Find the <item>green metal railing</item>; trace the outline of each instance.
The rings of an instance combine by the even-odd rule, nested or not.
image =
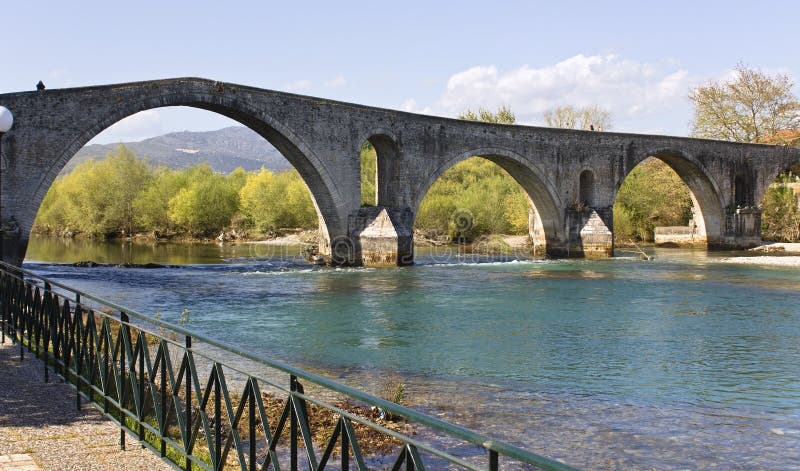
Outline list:
[[[0,262],[0,302],[2,339],[19,343],[21,357],[26,348],[45,362],[44,379],[48,382],[51,369],[76,388],[76,407],[88,401],[120,426],[120,445],[124,450],[127,433],[178,469],[240,470],[308,468],[312,470],[387,467],[393,470],[424,470],[426,465],[431,468],[479,470],[516,469],[570,470],[575,468],[529,452],[291,366],[207,338],[175,325],[141,314],[42,277],[30,271]],[[394,440],[391,454],[379,459],[361,451],[358,427],[368,428]],[[379,421],[329,402],[330,396],[343,397],[345,403],[363,404],[363,410],[376,409],[407,422],[413,431],[392,429]],[[330,415],[333,425],[319,437],[311,432],[311,406],[317,413]],[[278,415],[270,419],[262,387],[282,394]],[[463,457],[464,445],[471,444],[476,451]],[[241,389],[232,391],[227,383],[238,380]],[[452,446],[459,446],[461,457],[446,451]],[[245,361],[253,367],[230,366]],[[276,375],[288,379],[285,383],[274,379]],[[271,376],[258,371],[266,370],[277,373]],[[236,359],[224,363],[220,357]]]

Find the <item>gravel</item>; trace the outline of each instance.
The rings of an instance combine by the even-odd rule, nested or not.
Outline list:
[[[134,436],[126,436],[127,450],[122,452],[119,447],[120,429],[93,407],[86,405],[78,412],[75,405],[75,391],[51,371],[50,382],[44,383],[44,364],[26,350],[24,361],[20,361],[18,345],[12,345],[6,337],[6,342],[0,345],[0,457],[27,454],[41,469],[86,470],[129,469],[167,470],[172,468],[150,451],[141,447]]]

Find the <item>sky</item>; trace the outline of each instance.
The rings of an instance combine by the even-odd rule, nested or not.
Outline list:
[[[33,90],[40,79],[50,89],[191,76],[412,112],[455,117],[467,109],[511,107],[519,124],[542,125],[544,111],[553,107],[599,105],[612,113],[612,131],[687,136],[693,111],[688,95],[691,87],[728,78],[738,63],[770,73],[786,73],[796,81],[800,75],[797,47],[800,42],[800,2],[792,1],[580,1],[377,1],[276,2],[270,1],[139,1],[131,2],[3,0],[0,6],[0,32],[6,45],[0,57],[0,93]],[[93,140],[100,143],[135,141],[169,132],[214,130],[237,123],[207,111],[178,107],[145,111],[117,123]]]

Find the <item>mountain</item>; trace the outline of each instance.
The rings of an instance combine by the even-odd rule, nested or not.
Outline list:
[[[290,169],[291,165],[270,143],[249,128],[238,126],[233,126],[214,131],[202,132],[193,132],[187,131],[171,133],[137,142],[130,142],[110,144],[94,144],[83,147],[70,161],[61,174],[67,173],[80,163],[90,159],[101,160],[121,144],[133,151],[139,158],[145,158],[155,165],[162,165],[175,169],[183,168],[206,161],[216,172],[229,173],[239,166],[249,171],[258,170],[263,166],[268,169],[277,171]]]

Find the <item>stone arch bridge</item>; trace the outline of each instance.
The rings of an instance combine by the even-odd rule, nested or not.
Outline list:
[[[409,264],[413,262],[413,222],[416,211],[430,186],[452,165],[471,156],[481,156],[500,165],[525,189],[534,207],[530,219],[530,233],[536,250],[553,257],[612,255],[612,204],[623,180],[635,166],[650,156],[662,159],[680,175],[691,190],[695,209],[696,239],[713,247],[743,247],[760,242],[760,209],[756,206],[777,174],[800,161],[800,149],[674,137],[570,130],[473,122],[401,112],[196,78],[181,78],[123,84],[0,94],[0,104],[13,112],[14,126],[0,138],[0,215],[2,219],[2,260],[21,265],[34,218],[45,194],[60,171],[81,147],[113,123],[140,111],[167,106],[191,106],[222,114],[251,128],[275,146],[298,171],[309,187],[320,217],[320,252],[336,264]],[[377,149],[376,207],[361,207],[359,151],[366,140]]]

